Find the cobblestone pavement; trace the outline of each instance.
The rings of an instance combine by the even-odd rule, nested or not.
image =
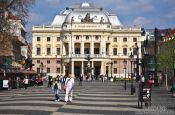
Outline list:
[[[122,82],[115,83],[107,82],[104,83],[100,82],[84,82],[82,86],[78,86],[78,83],[76,83],[76,89],[75,87],[73,102],[71,103],[66,103],[62,100],[64,100],[64,92],[61,92],[61,102],[55,102],[51,89],[44,86],[38,87],[30,87],[27,89],[18,89],[7,91],[0,91],[0,114],[3,115],[8,114],[8,115],[12,114],[21,115],[50,115],[48,114],[55,115],[135,115],[139,114],[152,115],[160,114],[165,115],[165,114],[174,115],[175,105],[175,98],[171,97],[171,94],[164,90],[160,89],[153,88],[152,101],[152,106],[147,108],[139,109],[137,107],[137,93],[134,95],[130,95],[130,87],[129,83],[125,92]]]

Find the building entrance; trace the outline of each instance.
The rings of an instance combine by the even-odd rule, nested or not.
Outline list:
[[[79,77],[81,74],[81,67],[79,66],[75,66],[75,70],[74,71],[75,77]]]
[[[100,73],[100,66],[94,66],[94,71],[95,79],[99,79]]]

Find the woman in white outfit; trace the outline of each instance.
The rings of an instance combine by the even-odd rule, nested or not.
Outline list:
[[[74,79],[73,76],[72,78],[70,74],[68,78],[67,76],[65,83],[66,89],[65,99],[65,102],[69,102],[67,101],[71,102],[72,101],[72,97],[74,85]]]

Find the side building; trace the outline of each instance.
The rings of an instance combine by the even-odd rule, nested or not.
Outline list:
[[[34,69],[39,73],[45,73],[54,77],[58,75],[64,75],[68,73],[72,74],[73,76],[77,76],[81,74],[85,76],[89,73],[97,78],[100,75],[105,75],[108,77],[124,77],[126,71],[127,77],[130,77],[131,71],[130,55],[132,51],[136,59],[137,55],[137,52],[138,51],[139,60],[141,60],[141,28],[136,26],[130,27],[123,26],[119,20],[117,15],[111,14],[100,8],[88,3],[82,3],[82,4],[70,6],[60,13],[56,15],[51,25],[47,26],[33,26],[32,33],[33,33],[32,46],[33,48],[32,53],[33,63],[35,64]],[[126,67],[124,67],[124,62],[126,62]],[[88,62],[87,57],[91,58]],[[137,44],[138,50],[137,49],[136,46]],[[134,65],[132,69],[134,70]]]

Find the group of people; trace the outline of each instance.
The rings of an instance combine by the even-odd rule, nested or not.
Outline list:
[[[64,87],[63,89],[64,89],[65,93],[65,97],[64,101],[67,103],[68,102],[72,102],[72,98],[74,86],[74,78],[69,75],[69,76],[65,78],[65,81],[65,82],[61,82],[64,78],[58,79],[60,78],[56,77],[52,84],[52,86],[51,86],[56,100],[54,101],[60,101],[60,95],[59,95],[61,91],[62,87],[61,89],[61,84],[63,83]]]

